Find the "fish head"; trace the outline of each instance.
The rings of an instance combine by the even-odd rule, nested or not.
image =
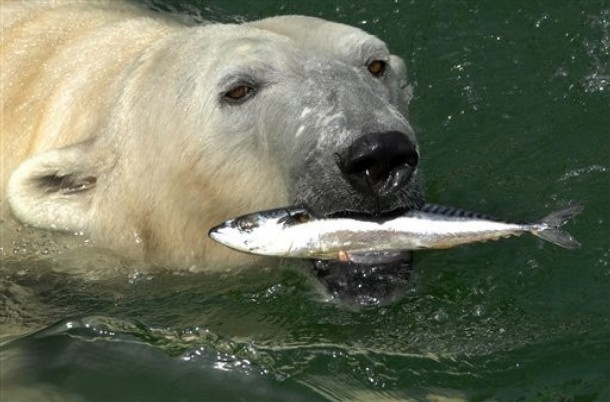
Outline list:
[[[306,222],[312,218],[308,211],[300,207],[287,207],[289,208],[273,209],[247,214],[226,221],[210,229],[208,234],[210,238],[226,246],[242,252],[256,254],[282,256],[290,249],[291,240],[284,235],[287,227]]]

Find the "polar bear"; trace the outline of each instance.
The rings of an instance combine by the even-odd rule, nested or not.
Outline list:
[[[193,23],[127,2],[57,2],[3,3],[2,69],[3,101],[2,128],[2,188],[6,203],[18,221],[43,229],[85,233],[98,245],[135,258],[183,267],[213,268],[251,264],[251,257],[214,244],[206,235],[209,228],[231,216],[290,204],[304,204],[321,215],[352,213],[388,214],[398,210],[419,207],[423,202],[418,165],[420,151],[406,111],[410,95],[403,59],[391,54],[383,41],[356,28],[312,17],[282,16],[239,24]]]

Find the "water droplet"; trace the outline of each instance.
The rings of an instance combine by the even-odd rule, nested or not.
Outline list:
[[[473,307],[472,314],[476,317],[481,317],[485,315],[486,311],[485,307],[482,305],[477,305]]]
[[[433,315],[433,320],[439,322],[443,322],[447,320],[449,316],[445,310],[441,308],[442,309],[437,310]]]
[[[569,74],[568,70],[564,67],[560,67],[556,70],[555,75],[556,77],[560,77],[564,78],[568,76]]]
[[[535,25],[536,28],[540,28],[543,24],[543,23],[549,19],[549,15],[545,13],[536,21],[534,25]]]

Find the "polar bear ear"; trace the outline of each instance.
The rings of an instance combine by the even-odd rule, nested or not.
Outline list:
[[[79,232],[86,228],[91,207],[92,197],[96,187],[97,179],[96,164],[90,152],[90,143],[86,142],[59,149],[50,150],[36,155],[22,163],[12,174],[7,184],[7,200],[15,216],[25,223],[38,227],[49,229]]]
[[[394,55],[390,55],[390,65],[398,78],[400,87],[405,101],[407,105],[408,105],[413,96],[412,86],[408,84],[407,77],[407,72],[406,65],[404,61],[401,57]]]

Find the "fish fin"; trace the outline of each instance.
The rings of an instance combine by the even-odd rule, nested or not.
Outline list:
[[[404,258],[405,250],[384,250],[382,251],[361,251],[341,252],[340,254],[347,257],[347,261],[359,264],[374,264],[387,263],[391,261],[402,259]]]
[[[581,245],[576,239],[567,232],[559,229],[545,229],[547,230],[538,231],[534,232],[535,235],[541,238],[558,246],[568,249],[578,249]]]
[[[558,211],[556,211],[551,213],[541,220],[541,223],[547,224],[552,228],[558,228],[563,225],[572,218],[583,211],[584,207],[582,204],[577,204]]]
[[[572,218],[583,211],[584,206],[580,204],[576,204],[565,209],[553,212],[548,215],[539,222],[546,226],[546,229],[534,231],[533,233],[537,236],[545,240],[564,248],[571,249],[575,249],[581,246],[577,240],[567,232],[559,228]]]

